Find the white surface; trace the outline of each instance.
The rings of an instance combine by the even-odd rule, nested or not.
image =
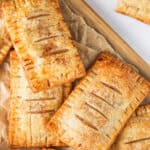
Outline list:
[[[115,12],[115,8],[117,3],[117,0],[85,0],[106,22],[125,40],[146,62],[150,65],[150,25],[147,25],[137,20],[126,16]]]

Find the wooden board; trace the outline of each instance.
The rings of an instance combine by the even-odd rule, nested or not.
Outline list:
[[[72,0],[67,0],[73,7],[72,9],[77,13],[83,16],[84,18],[90,26],[94,28],[104,36],[112,46],[126,61],[127,62],[134,65],[135,66],[139,69],[141,74],[146,78],[149,80],[150,80],[150,65],[145,62],[127,43],[114,31],[113,30],[98,14],[92,10],[88,4],[83,0],[76,0],[78,1]]]

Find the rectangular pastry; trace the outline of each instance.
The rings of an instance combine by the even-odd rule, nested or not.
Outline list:
[[[148,24],[150,24],[150,1],[148,0],[119,0],[116,9],[117,12],[122,13],[126,15],[128,15],[135,18],[140,20]]]
[[[96,62],[87,75],[77,86],[74,91],[70,94],[68,98],[60,108],[55,114],[48,125],[49,130],[58,136],[60,140],[70,146],[74,149],[79,150],[105,150],[109,148],[115,140],[115,139],[126,122],[134,111],[150,91],[150,83],[142,77],[134,70],[127,64],[116,58],[109,53],[105,52],[101,52]]]
[[[10,76],[11,84],[10,82],[11,90],[10,103],[9,134],[9,142],[10,146],[14,148],[27,147],[48,147],[52,145],[57,146],[64,145],[52,134],[46,128],[46,126],[48,122],[60,105],[62,104],[63,100],[63,95],[64,91],[63,90],[63,86],[55,87],[51,89],[47,90],[37,93],[33,93],[29,86],[27,81],[25,77],[24,71],[22,68],[15,52],[12,52],[10,56]]]
[[[9,51],[12,45],[9,35],[6,29],[4,20],[3,15],[2,7],[2,3],[0,0],[0,64],[2,64],[4,60],[7,55],[7,54]]]
[[[150,105],[146,105],[138,108],[132,116],[131,118],[121,133],[112,147],[111,150],[149,150],[150,148],[150,113]]]
[[[26,75],[30,85],[33,91],[36,92],[50,88],[59,85],[73,81],[77,78],[81,77],[85,75],[85,69],[78,52],[77,49],[73,43],[71,35],[66,23],[65,22],[61,12],[58,0],[28,0],[24,1],[14,0],[6,1],[3,6],[4,14],[7,28],[9,32],[17,54],[20,59],[23,66],[25,70]]]

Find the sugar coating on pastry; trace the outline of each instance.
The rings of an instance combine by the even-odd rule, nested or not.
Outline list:
[[[122,130],[120,134],[113,145],[111,149],[114,150],[148,150],[150,147],[150,112],[150,105],[146,105],[144,106],[140,106],[135,112],[127,123],[123,130]]]
[[[109,53],[105,52],[101,52],[96,62],[93,66],[89,71],[87,75],[77,86],[74,91],[70,94],[68,98],[52,118],[48,126],[50,131],[57,135],[60,139],[63,142],[70,146],[74,149],[81,150],[98,150],[100,149],[105,150],[109,148],[115,140],[117,136],[131,115],[142,101],[146,97],[150,91],[150,83],[142,77],[134,70],[127,64],[116,58]]]
[[[59,139],[46,129],[47,124],[53,115],[60,106],[64,100],[63,95],[64,91],[64,87],[60,86],[50,89],[37,93],[33,93],[29,86],[23,69],[17,56],[15,52],[13,51],[10,56],[10,86],[11,90],[10,99],[10,107],[9,128],[9,143],[10,147],[15,148],[22,148],[41,147],[58,146],[64,145]]]
[[[55,86],[74,81],[77,78],[79,78],[85,75],[85,69],[78,52],[72,40],[71,34],[65,21],[62,15],[58,0],[28,0],[26,1],[13,0],[9,1],[6,1],[3,6],[4,16],[6,21],[6,25],[14,45],[15,49],[20,60],[25,70],[26,75],[30,86],[34,92],[41,91]]]

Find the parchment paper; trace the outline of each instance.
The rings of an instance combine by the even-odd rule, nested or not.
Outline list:
[[[87,69],[90,67],[95,60],[98,54],[102,51],[109,51],[114,54],[121,58],[115,51],[103,36],[88,25],[87,24],[83,18],[83,17],[78,14],[77,14],[70,8],[74,6],[67,5],[67,1],[63,0],[59,0],[62,8],[63,14],[69,26],[74,39],[74,41],[78,49],[82,59]],[[9,102],[9,96],[10,92],[9,85],[9,56],[5,61],[0,67],[0,150],[9,150],[7,142],[8,142],[7,137],[8,122]],[[150,95],[147,99],[144,103],[146,103],[150,102]]]

